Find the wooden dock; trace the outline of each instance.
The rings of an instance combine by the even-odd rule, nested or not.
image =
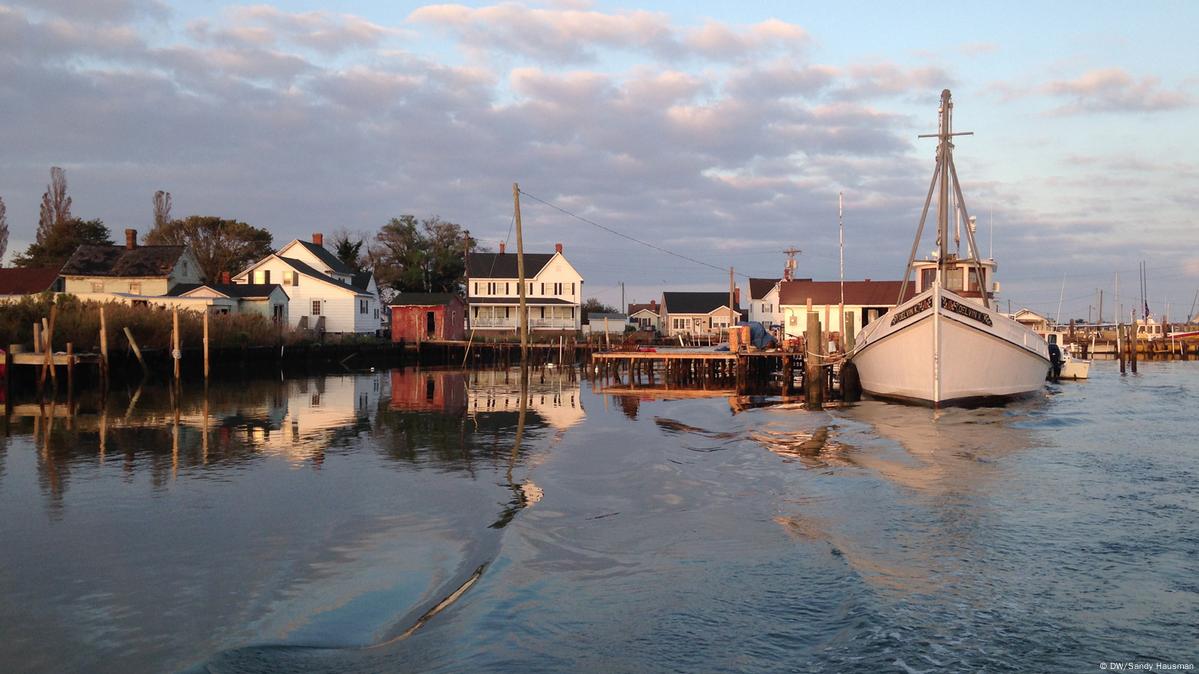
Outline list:
[[[671,350],[657,351],[599,352],[593,354],[590,372],[603,389],[619,388],[633,390],[640,388],[719,390],[727,390],[740,394],[776,394],[791,396],[804,390],[804,355],[799,352],[779,351],[731,352]],[[820,368],[826,378],[831,378],[833,368],[827,363]],[[826,391],[832,389],[831,382],[823,382]]]

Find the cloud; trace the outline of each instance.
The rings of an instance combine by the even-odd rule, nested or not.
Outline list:
[[[27,8],[48,15],[52,15],[77,21],[92,22],[121,22],[142,17],[165,21],[171,14],[168,5],[162,0],[9,0],[10,4]]]
[[[774,19],[743,27],[734,27],[713,21],[691,28],[675,28],[666,14],[641,10],[617,13],[568,8],[538,8],[512,3],[474,8],[456,4],[428,5],[413,11],[408,18],[409,23],[432,25],[457,36],[464,45],[537,59],[549,59],[569,63],[585,63],[597,60],[599,49],[636,51],[667,59],[698,58],[720,60],[739,60],[770,51],[796,52],[807,46],[810,37],[801,27]]]
[[[335,55],[352,50],[376,47],[389,37],[404,34],[400,30],[379,25],[356,16],[319,11],[290,13],[268,5],[248,5],[229,8],[218,25],[204,19],[194,20],[188,27],[191,37],[201,42],[235,47],[270,48],[286,45],[308,49],[324,55]]]
[[[934,96],[939,94],[942,89],[955,87],[956,81],[948,72],[939,67],[931,66],[907,68],[889,62],[874,62],[850,65],[847,69],[845,81],[839,85],[835,95],[846,100],[860,100],[874,98],[917,94],[926,98],[930,91]]]
[[[1147,76],[1138,80],[1124,70],[1117,68],[1090,70],[1073,80],[1061,80],[1050,82],[1040,87],[1041,92],[1070,101],[1054,111],[1060,114],[1073,114],[1093,112],[1149,112],[1176,109],[1190,106],[1192,102],[1189,96],[1180,91],[1162,90],[1160,78]]]

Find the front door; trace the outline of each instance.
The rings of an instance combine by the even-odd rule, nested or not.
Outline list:
[[[425,331],[427,336],[435,336],[436,330],[436,319],[435,312],[429,310],[426,314],[426,327]]]

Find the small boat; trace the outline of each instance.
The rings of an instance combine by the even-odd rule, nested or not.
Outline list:
[[[994,261],[981,261],[952,158],[952,137],[965,134],[952,132],[952,101],[949,89],[942,91],[936,165],[896,307],[863,328],[847,367],[853,367],[862,391],[870,396],[917,402],[935,406],[989,402],[1028,395],[1043,387],[1050,365],[1047,341],[1027,327],[1001,313],[992,303],[988,274],[996,268]],[[933,259],[918,263],[915,259],[930,204],[938,188],[938,249]],[[950,251],[950,200],[966,226],[967,255]],[[906,300],[909,278],[916,267],[921,266],[914,296]]]
[[[1050,345],[1056,345],[1060,348],[1061,366],[1057,379],[1077,380],[1089,378],[1090,360],[1082,359],[1076,344],[1067,344],[1065,333],[1058,331],[1051,331],[1042,335]]]

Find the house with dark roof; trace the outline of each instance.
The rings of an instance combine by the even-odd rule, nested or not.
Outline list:
[[[358,273],[348,267],[323,245],[323,234],[315,233],[311,241],[293,240],[272,254],[254,263],[233,277],[234,284],[281,285],[289,298],[288,323],[293,328],[332,333],[378,333],[383,321],[383,311],[374,277],[369,273]]]
[[[781,308],[779,304],[779,285],[782,279],[774,278],[749,278],[749,313],[751,321],[759,322],[768,328],[783,323],[783,318]]]
[[[842,285],[840,281],[814,281],[810,278],[780,282],[779,301],[783,315],[783,324],[786,337],[800,337],[806,329],[809,301],[811,305],[811,311],[819,316],[823,330],[832,333],[840,333],[841,326]],[[863,327],[884,314],[896,305],[902,285],[902,281],[876,281],[866,280],[844,281],[844,308],[847,333],[851,328],[856,335]],[[904,297],[905,301],[915,295],[917,285],[913,282],[909,284]]]
[[[662,302],[663,331],[666,336],[709,337],[719,337],[722,332],[727,331],[731,316],[739,322],[748,318],[748,314],[739,307],[739,292],[734,294],[734,308],[730,312],[729,301],[728,291],[702,292],[664,292]]]
[[[627,307],[628,316],[630,323],[640,330],[646,330],[661,331],[662,325],[660,306],[656,300],[652,300],[648,303],[630,303]]]
[[[136,229],[125,229],[126,245],[80,245],[59,272],[64,282],[64,292],[77,295],[120,294],[152,296],[165,296],[176,284],[199,283],[203,280],[198,261],[190,249],[180,245],[138,245]]]
[[[579,332],[581,327],[581,305],[583,278],[564,256],[562,244],[558,243],[554,253],[524,253],[526,303],[529,313],[530,335],[545,336]],[[498,253],[469,253],[466,266],[467,276],[468,329],[477,332],[516,335],[519,328],[519,286],[516,254],[507,252],[502,242]]]
[[[174,297],[219,299],[228,301],[213,303],[209,310],[219,313],[243,313],[258,314],[280,325],[287,325],[288,317],[289,297],[279,284],[255,284],[205,283],[203,284],[179,284],[169,294]]]
[[[58,266],[47,268],[0,268],[0,301],[7,301],[16,300],[29,295],[39,294],[43,292],[62,292],[63,284]]]
[[[391,313],[390,330],[392,342],[419,342],[427,340],[462,340],[465,336],[465,304],[456,293],[399,293],[393,298],[389,308]]]

